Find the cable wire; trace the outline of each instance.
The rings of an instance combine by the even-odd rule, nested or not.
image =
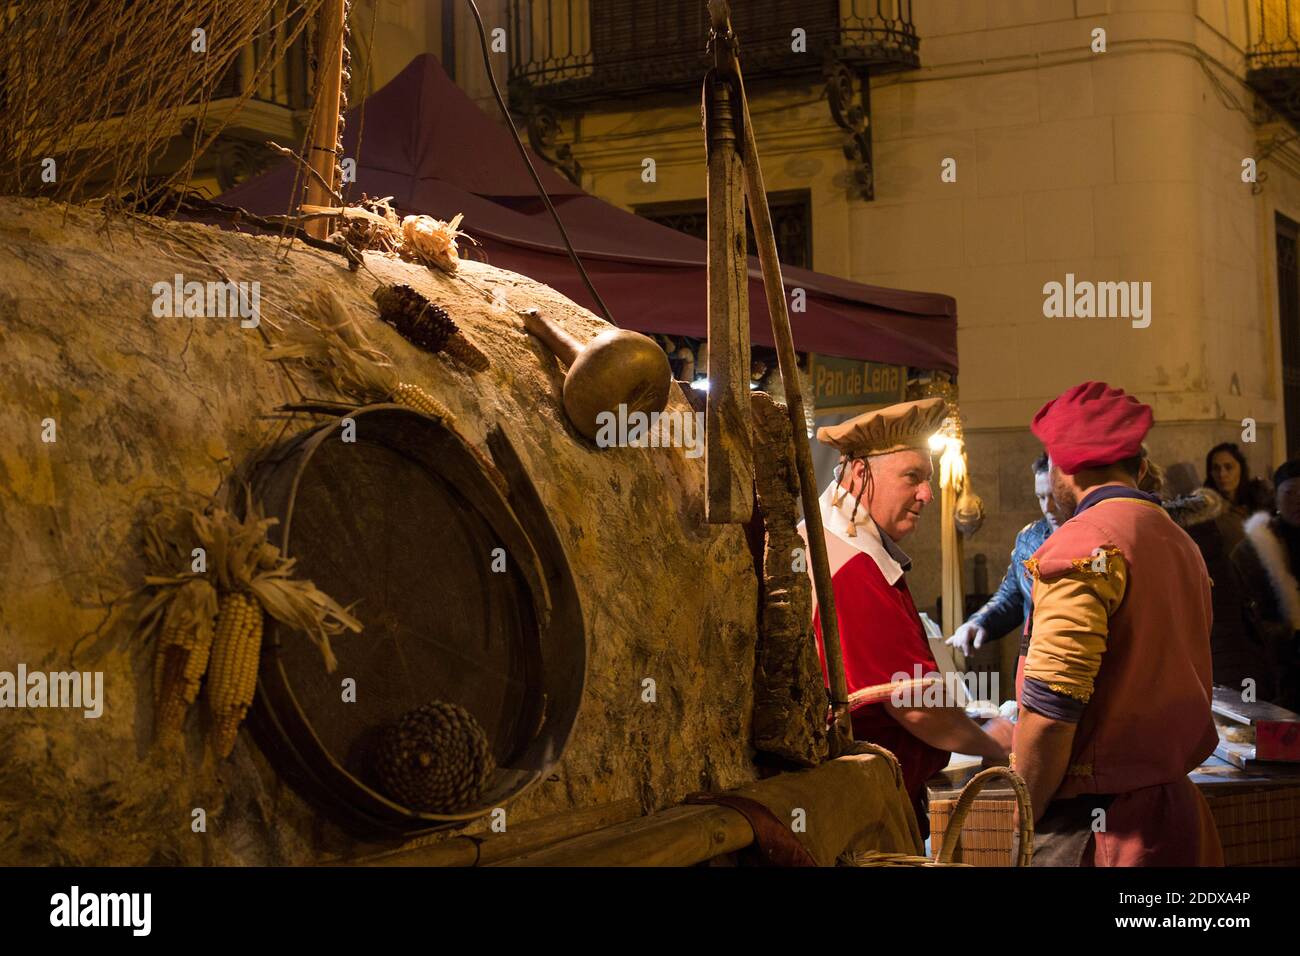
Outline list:
[[[503,119],[534,182],[539,194],[555,223],[571,259],[578,271],[588,291],[599,307],[604,317],[610,324],[617,325],[604,301],[596,290],[573,246],[557,212],[518,134],[496,80],[492,66],[489,46],[483,21],[475,0],[467,0],[476,22],[486,72]]]

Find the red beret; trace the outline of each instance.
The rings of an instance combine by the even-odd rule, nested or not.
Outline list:
[[[1071,475],[1088,468],[1102,467],[1139,454],[1142,442],[1154,422],[1152,409],[1121,389],[1113,388],[1102,382],[1088,381],[1071,388],[1043,406],[1034,417],[1031,427],[1033,432],[1043,443],[1053,463],[1063,472]]]

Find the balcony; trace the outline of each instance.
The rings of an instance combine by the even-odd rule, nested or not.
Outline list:
[[[510,83],[513,101],[522,107],[535,102],[554,108],[589,109],[648,94],[692,92],[697,95],[704,72],[710,64],[706,53],[708,18],[705,0],[517,0],[509,5],[511,40]],[[732,4],[732,23],[740,41],[741,61],[747,80],[820,79],[829,59],[856,71],[886,72],[918,67],[918,41],[913,25],[911,0],[742,0]]]
[[[1248,11],[1249,45],[1247,53],[1247,81],[1261,97],[1295,126],[1300,129],[1300,0],[1250,0]]]

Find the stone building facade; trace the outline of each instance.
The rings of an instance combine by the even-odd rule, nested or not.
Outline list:
[[[1028,467],[1039,448],[1026,426],[1040,404],[1076,382],[1097,377],[1126,388],[1154,406],[1158,424],[1148,444],[1158,462],[1200,461],[1213,443],[1243,439],[1243,420],[1255,422],[1254,441],[1242,443],[1255,473],[1265,473],[1300,446],[1300,342],[1294,229],[1300,221],[1300,155],[1294,125],[1277,105],[1300,46],[1300,12],[1290,0],[837,0],[851,82],[839,97],[826,79],[822,28],[837,4],[757,2],[752,43],[740,38],[769,194],[799,208],[798,237],[813,269],[873,284],[950,294],[958,301],[961,405],[974,487],[988,506],[988,520],[966,548],[968,590],[976,555],[985,554],[992,587],[1005,568],[1013,535],[1037,514]],[[683,18],[699,17],[698,4],[666,0],[647,16],[644,6],[609,0],[597,10],[585,0],[479,0],[486,25],[494,34],[493,65],[522,130],[543,131],[543,151],[557,157],[567,149],[583,188],[628,210],[689,217],[706,192],[698,81],[673,85],[670,58],[704,42]],[[464,8],[405,0],[355,0],[352,27],[362,42],[356,84],[377,89],[421,51],[438,52],[464,90],[495,114],[472,20]],[[573,96],[546,97],[567,81],[599,79],[603,29],[633,36],[627,52],[645,76]],[[916,560],[912,586],[919,605],[932,608],[939,591],[938,513],[907,544]],[[1055,282],[1075,291],[1094,283],[1105,305],[1129,309],[1123,316],[1050,317],[1045,285]],[[792,9],[808,19],[802,52],[793,28],[784,67],[772,67],[773,23],[785,30]],[[835,100],[841,115],[857,105],[866,117],[867,163],[856,138],[833,118]],[[643,51],[661,42],[661,56],[635,61],[638,41]],[[541,97],[519,96],[523,78]]]

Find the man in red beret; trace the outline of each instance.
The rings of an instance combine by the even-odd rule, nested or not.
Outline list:
[[[1124,392],[1100,382],[1084,382],[1044,405],[1031,424],[1051,459],[1053,496],[1072,516],[1025,564],[1034,581],[1028,648],[1017,683],[1021,716],[1014,735],[1012,762],[1029,787],[1035,815],[1035,865],[1159,866],[1222,865],[1222,852],[1207,803],[1187,776],[1213,752],[1218,739],[1211,711],[1211,587],[1199,549],[1153,497],[1136,488],[1146,466],[1141,445],[1153,422],[1152,410]]]

